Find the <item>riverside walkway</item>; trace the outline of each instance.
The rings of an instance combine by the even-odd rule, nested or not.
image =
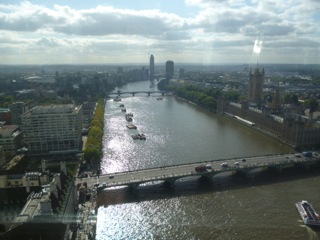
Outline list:
[[[260,169],[264,170],[273,169],[280,172],[283,168],[296,167],[304,168],[308,169],[311,165],[320,161],[320,155],[314,151],[312,157],[306,157],[302,154],[290,154],[272,155],[243,158],[225,159],[200,162],[170,166],[166,166],[130,171],[107,174],[93,177],[78,179],[76,183],[86,182],[90,186],[97,185],[99,191],[105,188],[121,186],[128,186],[134,189],[138,187],[142,183],[158,181],[164,181],[174,186],[174,182],[179,179],[186,177],[206,177],[210,178],[217,174],[224,172],[231,172],[233,173],[240,172],[248,176],[252,175],[255,170]],[[195,167],[200,166],[200,165],[207,166],[206,170],[200,172],[195,170]]]

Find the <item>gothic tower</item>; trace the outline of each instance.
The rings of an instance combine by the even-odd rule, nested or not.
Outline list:
[[[280,110],[280,106],[281,102],[280,98],[280,94],[279,83],[276,90],[276,91],[272,99],[272,111],[275,112],[279,112]]]
[[[263,68],[261,69],[260,70],[257,66],[254,70],[252,69],[250,69],[249,78],[249,85],[248,96],[248,100],[250,103],[259,104],[261,103],[261,97],[263,88],[264,78],[265,73]]]

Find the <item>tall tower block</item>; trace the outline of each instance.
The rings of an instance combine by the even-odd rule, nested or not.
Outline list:
[[[154,78],[154,57],[152,54],[150,57],[150,80],[153,80]]]
[[[169,61],[166,62],[166,79],[171,79],[173,77],[174,73],[174,62],[169,60]]]
[[[265,73],[263,68],[261,69],[260,70],[257,66],[254,70],[252,69],[250,69],[249,78],[249,84],[248,97],[248,101],[251,103],[260,104],[261,102],[262,91],[263,89],[264,77]]]

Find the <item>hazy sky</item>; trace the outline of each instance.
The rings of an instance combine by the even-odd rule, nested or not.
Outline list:
[[[161,64],[168,60],[172,60],[177,63],[255,63],[258,59],[260,63],[320,63],[320,0],[109,0],[38,0],[34,1],[0,0],[0,64],[34,64],[123,63],[148,63],[150,54],[155,55],[155,64]],[[262,45],[260,56],[253,52],[254,43],[258,38]]]

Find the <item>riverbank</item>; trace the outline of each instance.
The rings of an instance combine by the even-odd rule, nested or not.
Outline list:
[[[289,147],[292,148],[293,152],[297,150],[295,146],[287,142],[283,141],[275,135],[270,132],[267,131],[260,128],[256,124],[254,125],[248,125],[247,123],[243,122],[240,121],[232,117],[233,115],[229,113],[221,112],[220,112],[215,109],[209,109],[209,108],[205,106],[191,101],[192,100],[185,99],[179,96],[175,95],[172,95],[179,99],[187,102],[190,104],[197,106],[209,112],[217,114],[223,117],[225,117],[233,122],[234,122],[243,126],[251,129],[258,133],[260,133],[268,137],[281,143],[282,144],[284,144]]]
[[[296,151],[295,146],[288,144],[290,143],[285,142],[280,139],[275,135],[270,132],[264,130],[255,125],[251,126],[234,118],[233,118],[231,114],[221,113],[215,112],[218,114],[236,123],[253,130],[266,136],[281,143],[282,144],[284,144],[292,149],[294,153]]]

